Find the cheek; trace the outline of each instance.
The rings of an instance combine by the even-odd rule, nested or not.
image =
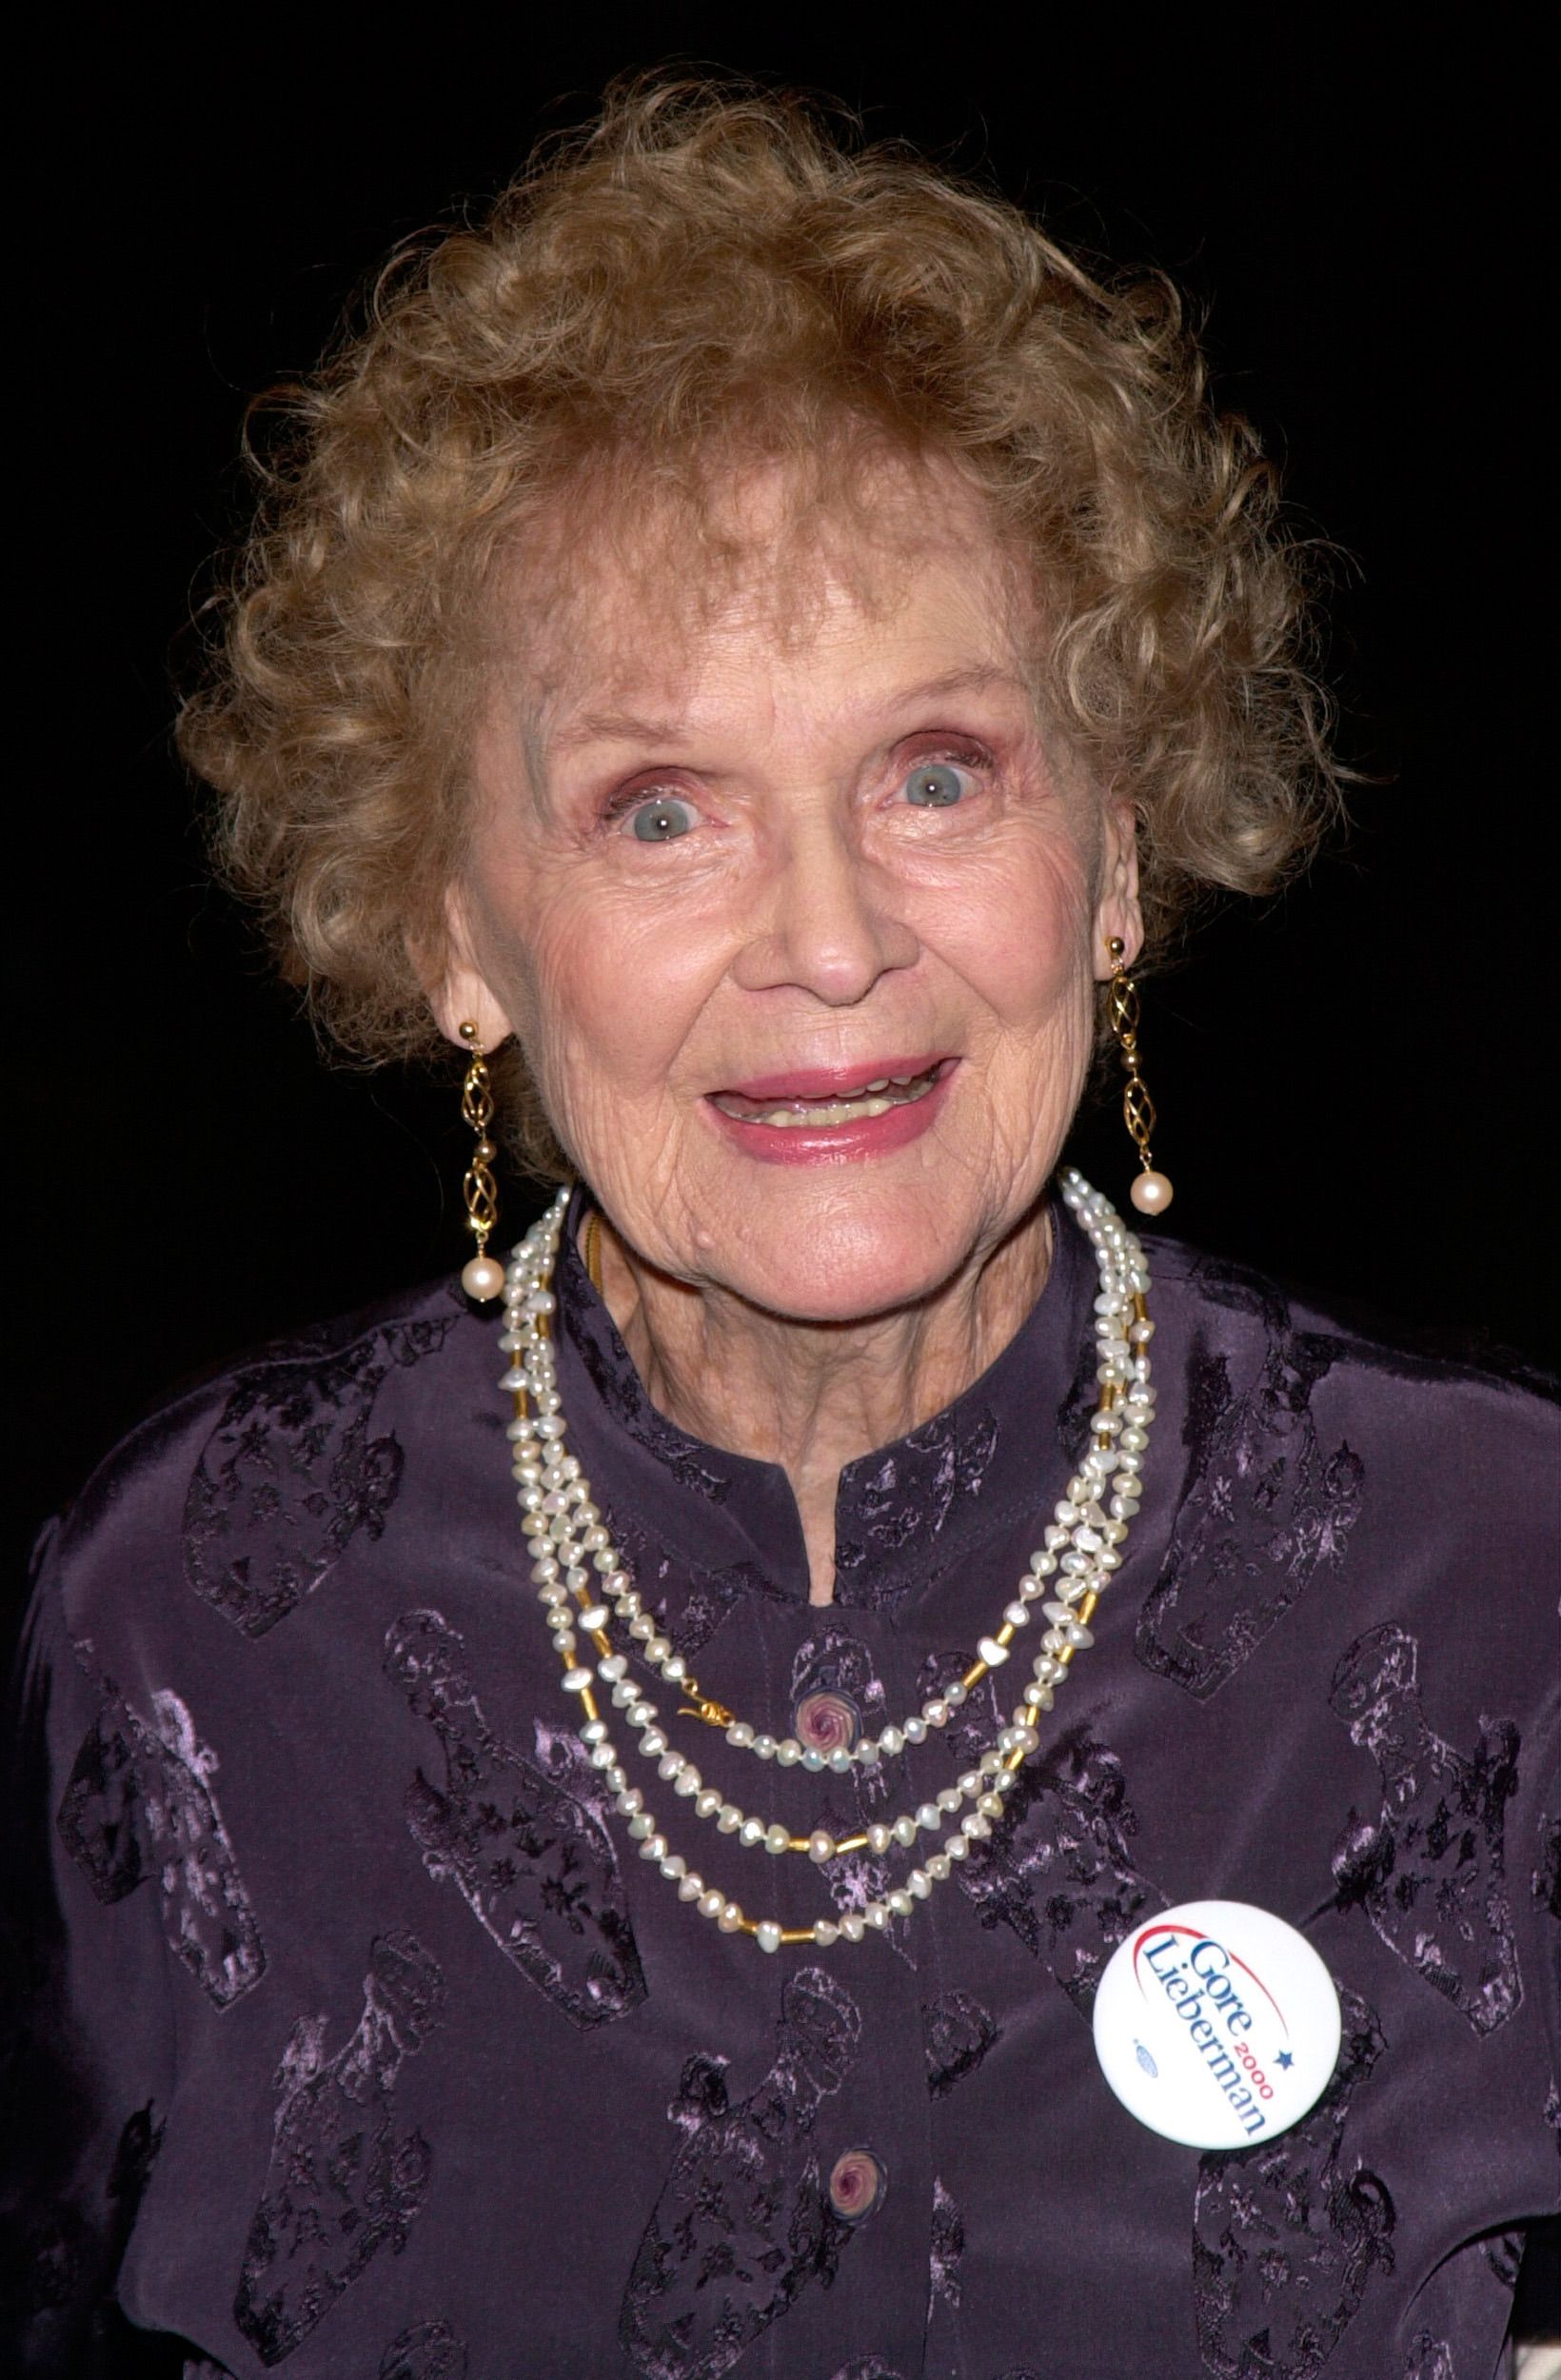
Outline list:
[[[561,1117],[596,1103],[642,1102],[660,1098],[721,971],[721,955],[688,919],[646,913],[642,903],[587,904],[562,900],[541,905],[524,958],[525,1018],[517,1027],[546,1103]]]
[[[1081,854],[1021,845],[1001,856],[977,880],[952,883],[930,911],[927,939],[974,990],[1000,1032],[1022,1041],[1073,1035],[1081,1022],[1087,1031],[1093,998],[1093,891]]]

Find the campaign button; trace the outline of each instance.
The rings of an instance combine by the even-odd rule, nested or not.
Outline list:
[[[1096,2051],[1107,2083],[1131,2114],[1166,2138],[1200,2149],[1230,2150],[1266,2141],[1300,2120],[1321,2095],[1336,2066],[1341,2035],[1338,1997],[1326,1966],[1305,1937],[1277,1915],[1247,1903],[1212,1900],[1180,1905],[1139,1926],[1118,1946],[1101,1976],[1093,2013]]]

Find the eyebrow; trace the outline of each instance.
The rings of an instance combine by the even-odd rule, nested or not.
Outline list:
[[[673,719],[653,720],[627,713],[587,713],[554,737],[555,749],[568,750],[595,743],[670,743],[685,732],[684,722]]]
[[[670,744],[689,733],[686,720],[675,717],[648,718],[626,712],[588,712],[557,734],[553,744],[556,751],[570,751],[595,743]],[[894,692],[881,706],[886,710],[908,708],[951,695],[985,691],[998,685],[1028,696],[1028,687],[1013,670],[991,664],[955,669]]]

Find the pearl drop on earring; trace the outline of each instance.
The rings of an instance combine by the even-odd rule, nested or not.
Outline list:
[[[1139,1173],[1131,1185],[1129,1198],[1136,1208],[1146,1215],[1160,1215],[1170,1206],[1174,1196],[1174,1187],[1168,1177],[1156,1170],[1149,1169]]]
[[[471,1258],[463,1269],[461,1279],[464,1291],[476,1301],[487,1301],[499,1296],[504,1289],[505,1279],[504,1267],[497,1259],[482,1255]]]

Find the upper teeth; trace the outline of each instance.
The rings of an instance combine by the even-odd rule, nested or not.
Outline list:
[[[855,1098],[802,1107],[776,1108],[766,1112],[760,1120],[768,1125],[785,1127],[803,1125],[819,1126],[871,1119],[887,1112],[895,1103],[888,1097]]]
[[[877,1079],[853,1092],[839,1094],[835,1099],[813,1102],[796,1101],[755,1113],[753,1106],[737,1094],[719,1095],[719,1101],[729,1113],[776,1127],[825,1126],[851,1121],[870,1120],[886,1112],[897,1102],[887,1095],[892,1089],[912,1090],[919,1096],[930,1087],[937,1067],[923,1073]]]

